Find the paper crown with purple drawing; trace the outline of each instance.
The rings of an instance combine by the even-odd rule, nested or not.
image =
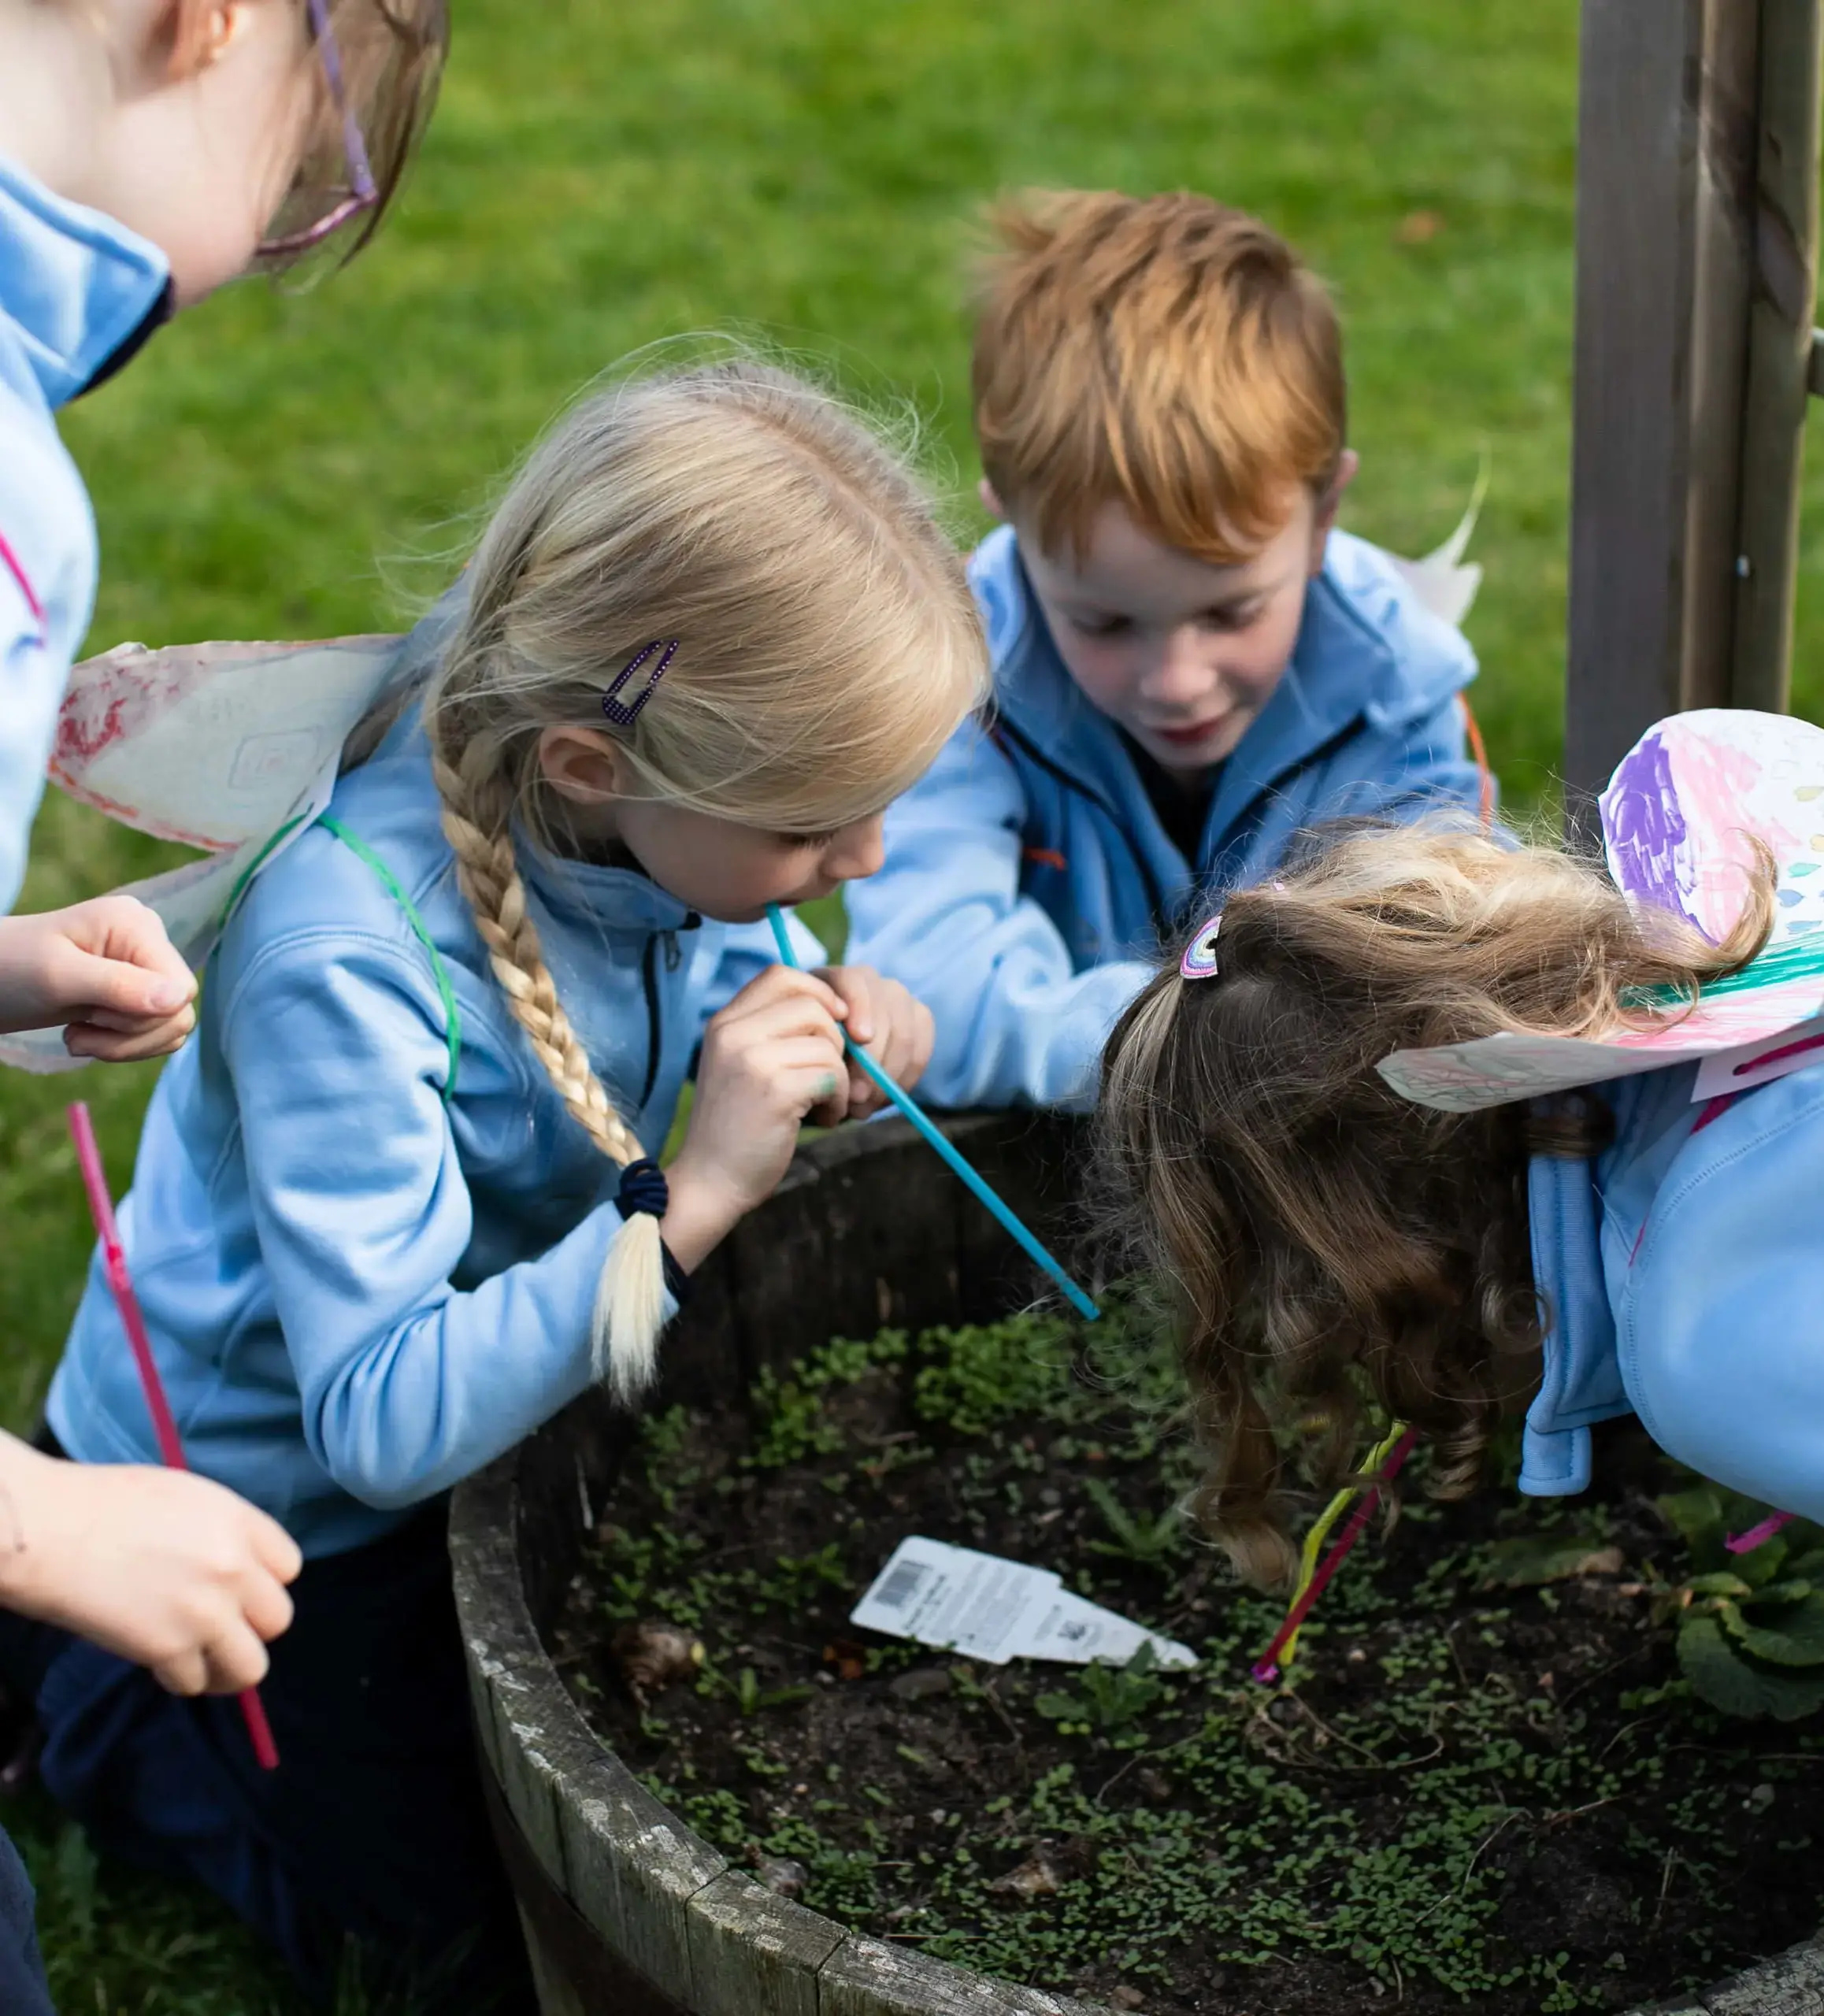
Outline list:
[[[1634,905],[1662,908],[1718,942],[1739,917],[1753,870],[1756,839],[1771,850],[1778,869],[1775,921],[1765,948],[1748,966],[1706,987],[1694,1007],[1670,1010],[1659,1025],[1625,1028],[1598,1040],[1504,1032],[1438,1048],[1396,1051],[1378,1066],[1387,1083],[1414,1102],[1444,1110],[1469,1111],[1696,1061],[1693,1099],[1708,1099],[1824,1059],[1824,729],[1787,717],[1715,709],[1671,717],[1648,730],[1616,769],[1600,802],[1606,855],[1611,878]]]

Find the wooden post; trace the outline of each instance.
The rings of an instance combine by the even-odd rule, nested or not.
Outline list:
[[[1824,0],[1584,0],[1580,98],[1574,427],[1565,774],[1570,823],[1588,832],[1595,793],[1641,729],[1664,713],[1706,705],[1783,709],[1788,689],[1805,399],[1817,374],[1811,345],[1818,238],[1819,90]]]
[[[1761,0],[1584,0],[1581,55],[1572,511],[1565,773],[1571,821],[1587,827],[1593,795],[1644,724],[1679,708],[1726,701],[1735,598],[1735,545],[1752,258]]]
[[[1788,702],[1804,429],[1811,373],[1818,242],[1821,0],[1761,0],[1759,80],[1753,284],[1748,332],[1731,702],[1740,706],[1783,712]]]

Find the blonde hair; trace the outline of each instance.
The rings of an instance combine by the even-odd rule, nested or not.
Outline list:
[[[1774,873],[1767,860],[1735,931],[1715,947],[1659,912],[1637,912],[1595,867],[1541,847],[1507,850],[1474,832],[1408,828],[1355,832],[1272,884],[1233,894],[1222,913],[1214,977],[1187,981],[1172,966],[1155,976],[1115,1029],[1106,1060],[1099,1147],[1112,1228],[1128,1257],[1158,1272],[1176,1305],[1180,1351],[1210,1465],[1199,1510],[1244,1577],[1265,1586],[1285,1581],[1295,1564],[1282,1484],[1284,1443],[1309,1434],[1314,1481],[1340,1483],[1359,1440],[1362,1385],[1389,1416],[1414,1425],[1438,1447],[1433,1492],[1455,1497],[1473,1489],[1495,1421],[1535,1384],[1541,1332],[1528,1235],[1527,1162],[1533,1153],[1586,1154],[1600,1143],[1607,1116],[1586,1097],[1547,1118],[1519,1104],[1461,1114],[1419,1107],[1392,1091],[1376,1068],[1390,1053],[1514,1030],[1588,1038],[1665,1017],[1636,991],[1666,988],[1675,1004],[1755,954],[1771,924]]]
[[[984,472],[1008,513],[1030,523],[1045,552],[1084,558],[1096,513],[1107,502],[1123,504],[1140,528],[1173,548],[1224,566],[1247,558],[1284,523],[1288,489],[1301,483],[1320,495],[1334,481],[1346,443],[1347,404],[1340,329],[1328,292],[1284,240],[1258,220],[1202,196],[1183,192],[1139,199],[1105,191],[1030,192],[988,213],[995,247],[979,269],[973,371],[975,421]]]
[[[628,382],[580,403],[535,450],[494,518],[470,566],[466,608],[428,680],[424,713],[456,873],[512,1010],[570,1113],[605,1156],[625,1167],[646,1152],[598,1079],[545,966],[515,856],[515,821],[547,847],[562,827],[539,769],[538,739],[547,727],[582,724],[615,736],[647,793],[672,803],[770,832],[824,832],[876,814],[916,780],[987,687],[985,648],[959,558],[908,468],[836,400],[788,373],[744,359]],[[593,1326],[597,1371],[629,1395],[651,1377],[665,1295],[658,1220],[636,1213],[625,1217],[604,1265]],[[675,657],[630,728],[608,724],[602,699],[616,673],[655,639],[677,639]]]

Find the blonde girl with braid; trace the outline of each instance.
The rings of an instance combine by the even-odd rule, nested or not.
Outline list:
[[[447,603],[402,645],[391,695],[351,743],[327,812],[255,875],[213,954],[196,1037],[165,1072],[150,1109],[123,1225],[156,1351],[192,1462],[274,1514],[303,1551],[293,1630],[276,1648],[265,1692],[284,1768],[258,1783],[235,1718],[170,1702],[132,1670],[76,1647],[62,1654],[46,1775],[54,1792],[142,1860],[201,1877],[284,1945],[306,1981],[320,1986],[349,1933],[419,1963],[473,1935],[439,2008],[532,2007],[509,1899],[492,1861],[473,1767],[442,1530],[444,1494],[599,1380],[632,1399],[649,1385],[690,1272],[786,1170],[801,1125],[866,1115],[877,1095],[844,1058],[845,1031],[908,1083],[930,1053],[931,1018],[899,986],[832,965],[799,925],[800,972],[777,965],[765,911],[822,897],[878,865],[884,808],[914,780],[984,690],[984,649],[958,558],[900,458],[826,393],[762,364],[736,361],[631,380],[585,398],[530,454]],[[50,1404],[56,1434],[82,1460],[155,1460],[124,1340],[98,1273],[82,1303]],[[654,1164],[688,1075],[696,1086],[683,1146],[662,1173]],[[175,1802],[159,1758],[198,1758]]]

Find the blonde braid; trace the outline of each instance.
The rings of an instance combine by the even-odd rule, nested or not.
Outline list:
[[[528,907],[510,828],[503,821],[491,835],[477,820],[469,784],[440,752],[433,751],[433,772],[442,804],[442,826],[454,854],[458,883],[489,952],[491,969],[536,1054],[570,1112],[602,1154],[623,1168],[644,1157],[638,1137],[615,1111],[561,1004]],[[657,1217],[643,1213],[627,1215],[608,1247],[595,1306],[592,1332],[595,1369],[622,1398],[633,1398],[651,1381],[664,1314],[665,1289],[662,1247]]]

